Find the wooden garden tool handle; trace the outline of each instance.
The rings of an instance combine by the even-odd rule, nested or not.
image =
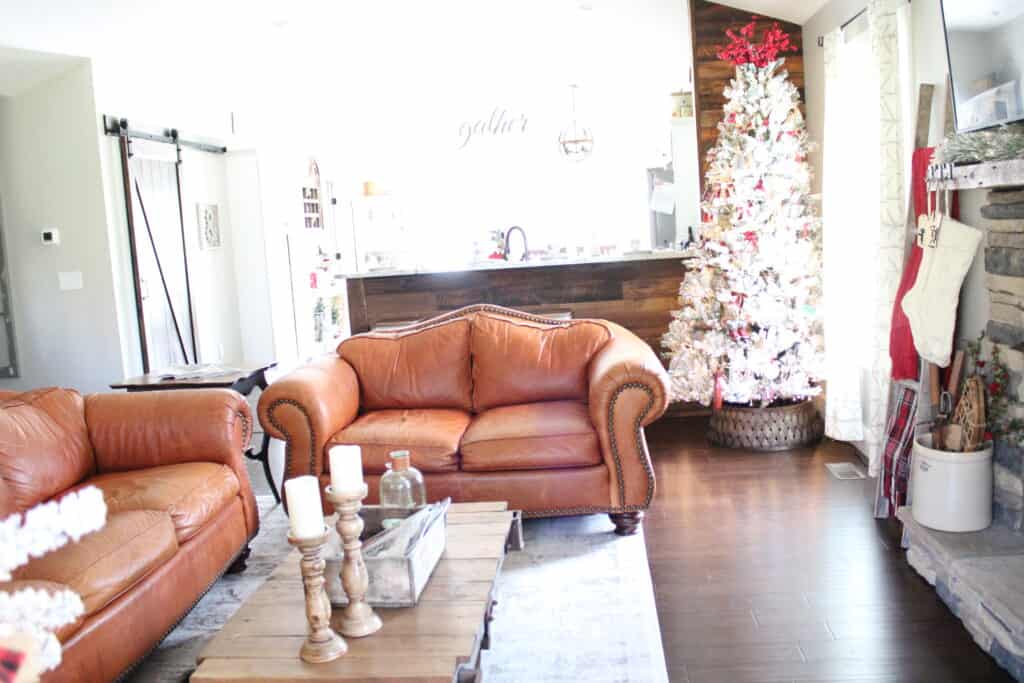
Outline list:
[[[965,357],[965,352],[961,350],[956,351],[948,378],[946,390],[950,395],[952,405],[955,407],[959,399],[959,394],[960,386],[963,374],[963,368]]]
[[[934,421],[932,429],[932,448],[938,450],[942,450],[943,446],[943,438],[942,423],[939,419],[939,410],[940,398],[942,390],[940,379],[939,367],[933,363],[928,363],[929,383],[929,394],[931,406],[931,414]]]

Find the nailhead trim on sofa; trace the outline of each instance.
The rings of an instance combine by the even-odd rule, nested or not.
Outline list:
[[[243,440],[242,449],[243,453],[249,448],[253,431],[252,417],[241,411],[236,411],[236,416],[242,419],[243,423]]]
[[[609,442],[616,469],[616,475],[619,489],[620,501],[623,511],[643,510],[649,507],[654,495],[655,479],[649,457],[645,457],[646,451],[642,430],[642,420],[654,406],[655,400],[654,391],[647,385],[641,382],[627,382],[616,389],[609,403],[607,417]],[[628,389],[639,389],[648,394],[649,401],[646,407],[636,418],[634,422],[634,431],[638,452],[648,480],[648,488],[644,504],[640,506],[629,506],[625,504],[626,496],[621,457],[615,434],[614,423],[615,406],[620,395]]]
[[[450,312],[434,318],[407,326],[385,334],[392,334],[398,331],[418,331],[437,324],[478,312],[488,312],[518,318],[529,321],[547,324],[556,327],[569,327],[576,321],[567,321],[539,316],[528,313],[491,304],[474,304]],[[360,334],[374,334],[373,332]]]
[[[309,472],[315,476],[321,474],[313,471],[316,458],[316,431],[308,413],[303,405],[293,399],[282,398],[274,401],[267,410],[267,416],[273,426],[285,436],[285,478],[290,470],[293,455],[292,436],[274,417],[275,409],[282,405],[292,405],[305,417],[310,434]],[[287,503],[282,495],[282,502],[287,510]]]

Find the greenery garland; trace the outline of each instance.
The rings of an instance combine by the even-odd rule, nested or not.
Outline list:
[[[991,161],[1003,161],[1024,158],[1024,125],[1004,125],[994,129],[982,131],[959,133],[948,136],[935,152],[934,163],[973,163]]]

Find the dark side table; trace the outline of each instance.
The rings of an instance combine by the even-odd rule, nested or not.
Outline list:
[[[109,386],[113,389],[123,389],[129,392],[214,388],[227,388],[247,397],[256,389],[265,390],[268,385],[265,375],[266,371],[276,366],[276,362],[266,364],[231,367],[230,371],[208,376],[194,377],[187,369],[178,376],[162,373],[153,373],[125,379]],[[267,483],[276,502],[281,500],[272,477],[269,461],[269,435],[264,431],[259,452],[250,447],[244,454],[247,458],[261,463]],[[201,366],[196,366],[195,371],[201,370]]]

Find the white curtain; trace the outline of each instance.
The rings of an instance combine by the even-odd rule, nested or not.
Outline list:
[[[852,442],[869,459],[871,475],[877,475],[884,443],[891,365],[888,350],[892,309],[904,262],[905,224],[904,140],[906,123],[900,105],[906,85],[900,65],[900,4],[897,0],[870,0],[864,18],[844,30],[835,30],[825,38],[826,98],[823,175],[823,227],[826,366],[826,433],[832,438]]]

